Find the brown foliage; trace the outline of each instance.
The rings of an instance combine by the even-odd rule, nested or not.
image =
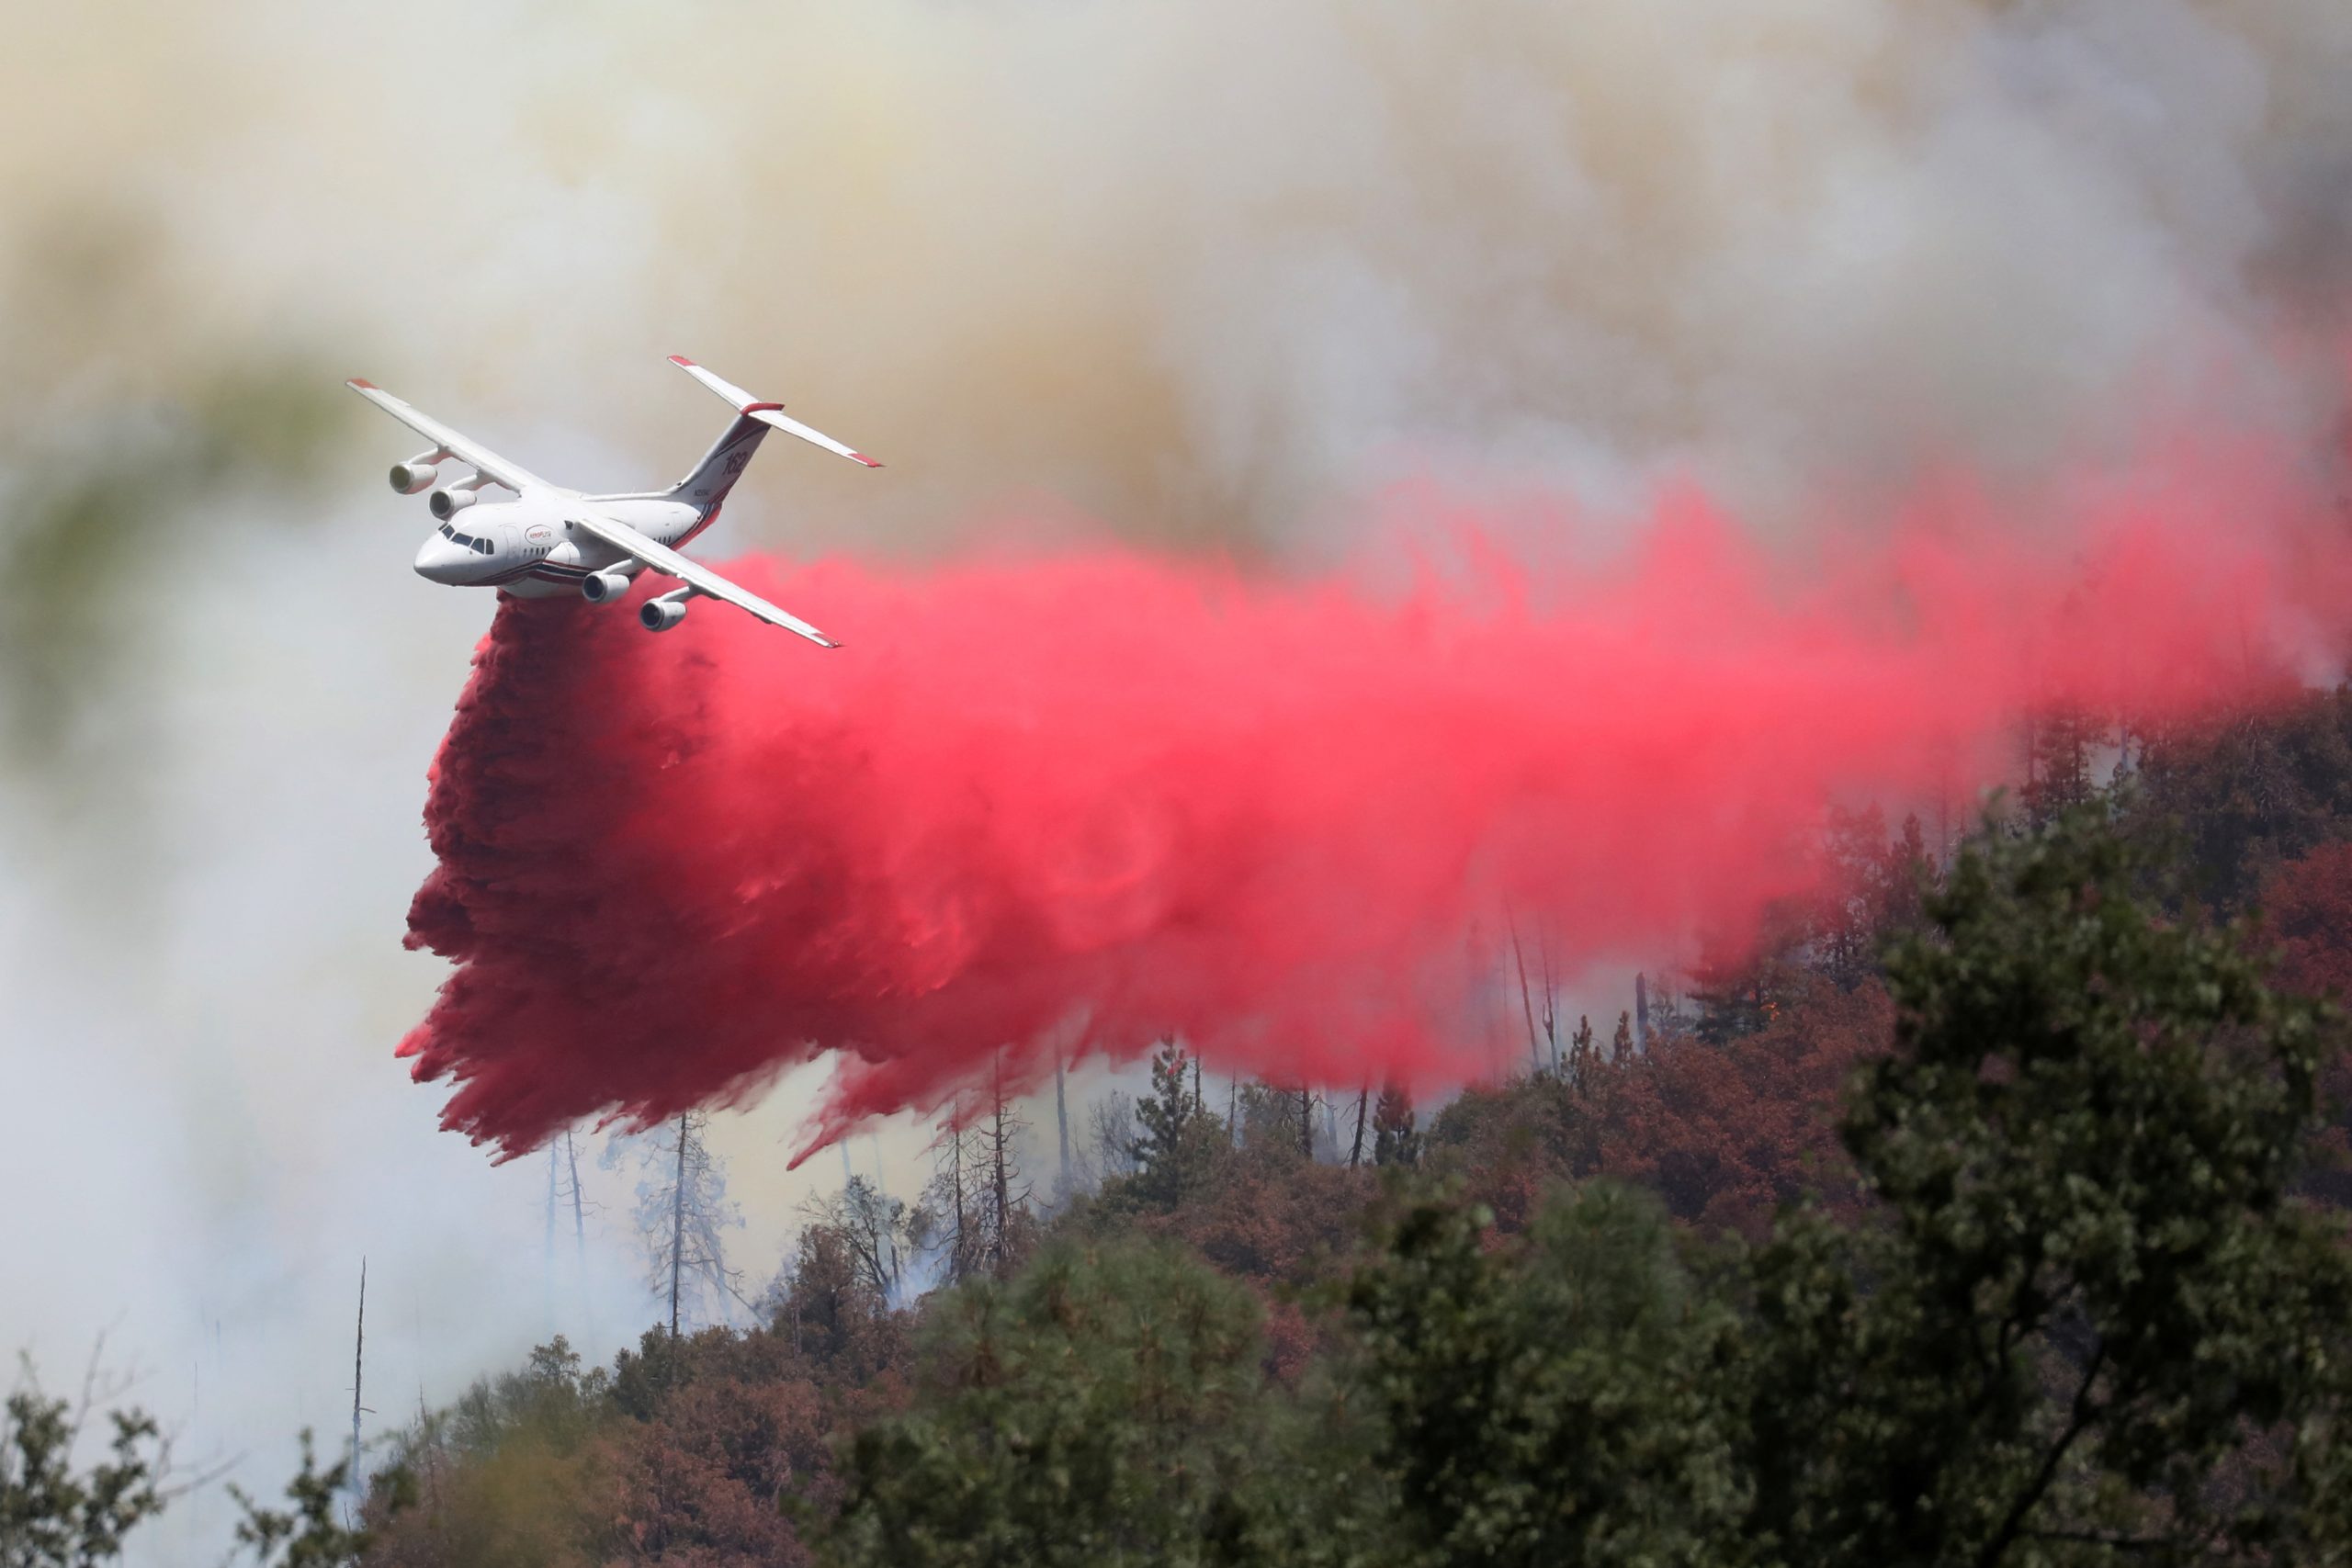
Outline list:
[[[1885,1048],[1894,1019],[1887,994],[1876,980],[1862,980],[1849,991],[1818,979],[1785,989],[1763,1029],[1713,1045],[1688,1033],[1660,1037],[1639,1069],[1621,1074],[1601,1139],[1601,1171],[1656,1190],[1677,1219],[1756,1235],[1779,1207],[1812,1191],[1838,1204],[1855,1201],[1854,1180],[1834,1127],[1841,1089],[1860,1059]]]

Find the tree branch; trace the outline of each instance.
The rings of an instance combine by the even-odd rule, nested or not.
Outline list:
[[[2098,1415],[2092,1402],[2093,1388],[2103,1368],[2108,1348],[2102,1339],[2088,1364],[2072,1401],[2068,1424],[2044,1458],[2031,1483],[2013,1504],[2001,1527],[1976,1557],[1977,1568],[1994,1568],[2021,1532],[2026,1519],[2048,1491],[2068,1451]]]

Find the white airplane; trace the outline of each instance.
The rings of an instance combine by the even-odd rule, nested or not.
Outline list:
[[[518,597],[548,597],[576,590],[593,604],[617,602],[638,572],[648,568],[684,584],[641,604],[639,619],[649,631],[667,631],[683,621],[688,602],[698,595],[716,598],[827,648],[840,646],[823,633],[676,551],[715,521],[729,492],[769,429],[782,430],[873,468],[880,463],[781,413],[781,404],[760,400],[693,362],[673,355],[670,360],[736,408],[736,418],[686,478],[667,491],[591,496],[548,483],[364,379],[351,379],[350,388],[436,445],[390,470],[391,487],[406,496],[431,491],[427,505],[440,525],[415,557],[414,570],[430,581],[450,585],[494,587]],[[453,460],[471,467],[470,476],[441,485],[438,465]],[[481,504],[483,491],[494,486],[512,493],[513,500]]]

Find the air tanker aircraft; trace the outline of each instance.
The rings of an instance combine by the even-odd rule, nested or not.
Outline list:
[[[687,477],[667,491],[587,497],[539,479],[362,378],[347,385],[436,446],[390,470],[392,489],[409,496],[429,491],[428,508],[440,525],[417,554],[413,569],[427,580],[449,585],[494,587],[519,597],[547,597],[575,590],[594,604],[616,602],[637,572],[649,568],[684,584],[644,602],[638,615],[648,631],[667,631],[681,623],[690,599],[708,595],[830,649],[839,645],[814,627],[676,552],[717,519],[721,504],[769,429],[782,430],[872,468],[881,464],[779,412],[782,404],[762,401],[683,356],[671,361],[736,408],[736,418]],[[444,486],[438,466],[451,459],[471,467],[472,474]],[[511,501],[482,502],[482,491],[493,486],[513,493]]]

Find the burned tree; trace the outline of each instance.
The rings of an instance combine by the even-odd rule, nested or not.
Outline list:
[[[1027,1126],[1006,1092],[999,1057],[984,1095],[967,1096],[952,1107],[933,1144],[934,1174],[929,1188],[928,1237],[952,1283],[983,1271],[1001,1277],[1010,1273],[1025,1253],[1034,1227],[1030,1186],[1020,1171],[1018,1143]]]
[[[738,1273],[726,1264],[722,1232],[742,1225],[740,1210],[727,1196],[724,1163],[709,1152],[704,1140],[708,1120],[705,1112],[688,1111],[665,1124],[662,1132],[635,1140],[639,1174],[634,1219],[648,1288],[667,1299],[669,1331],[675,1337],[692,1318],[707,1324],[731,1316],[730,1302],[741,1300]]]
[[[1027,1125],[1012,1104],[1005,1090],[1001,1053],[993,1065],[985,1120],[976,1127],[972,1140],[985,1184],[982,1190],[982,1251],[991,1272],[1001,1278],[1007,1276],[1025,1253],[1028,1240],[1030,1188],[1019,1170],[1015,1143]]]

